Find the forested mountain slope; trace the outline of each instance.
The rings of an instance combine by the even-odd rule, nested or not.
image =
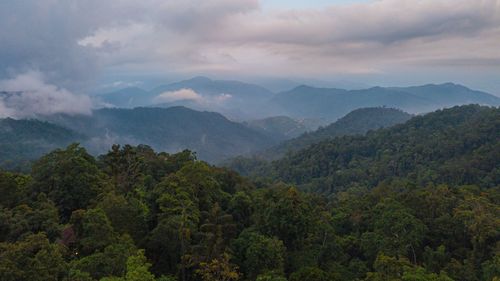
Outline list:
[[[73,116],[63,115],[53,116],[48,119],[53,122],[89,135],[90,140],[84,144],[95,152],[101,153],[114,143],[127,144],[147,144],[161,151],[174,152],[189,149],[195,151],[200,159],[211,161],[216,161],[259,150],[275,144],[276,140],[269,136],[240,124],[229,120],[220,114],[212,112],[204,112],[192,110],[184,107],[173,107],[169,108],[145,108],[123,109],[112,108],[95,110],[91,116]]]
[[[383,181],[401,179],[413,181],[420,184],[432,183],[466,184],[478,184],[482,186],[495,186],[500,184],[500,109],[473,105],[469,105],[439,111],[415,117],[406,123],[389,128],[371,132],[364,136],[347,136],[325,141],[288,155],[284,158],[273,163],[272,176],[287,182],[297,184],[305,189],[328,193],[354,186],[375,186]]]
[[[29,120],[18,120],[10,118],[0,119],[0,167],[12,169],[24,169],[29,166],[29,162],[38,158],[56,148],[67,146],[69,143],[85,139],[83,136],[71,130],[46,122],[33,119]]]
[[[397,109],[378,107],[380,108],[363,108],[355,110],[331,124],[314,131],[303,134],[295,138],[283,142],[264,152],[258,155],[266,159],[277,159],[283,156],[288,152],[297,151],[315,143],[331,138],[348,135],[359,135],[367,133],[369,131],[391,126],[408,121],[412,116],[409,114]]]

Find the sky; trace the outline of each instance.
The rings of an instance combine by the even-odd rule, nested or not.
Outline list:
[[[7,87],[13,91],[30,91],[43,100],[50,89],[55,89],[65,95],[79,95],[127,86],[147,86],[147,81],[169,81],[201,75],[217,78],[248,80],[254,81],[259,78],[329,81],[344,80],[368,85],[401,86],[432,83],[455,82],[500,96],[500,0],[300,0],[117,0],[113,1],[91,0],[2,0],[0,4],[0,89]],[[78,104],[89,105],[87,100],[76,97]],[[70,110],[83,111],[88,109],[76,107]],[[53,95],[49,100],[57,100],[59,95]]]

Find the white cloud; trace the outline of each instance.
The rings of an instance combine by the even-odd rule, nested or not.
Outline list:
[[[156,97],[155,97],[154,101],[157,103],[164,103],[173,102],[181,100],[186,100],[199,101],[204,100],[202,96],[191,89],[179,89],[181,90],[173,91],[168,91],[161,94]]]
[[[92,104],[89,96],[74,94],[67,90],[45,82],[40,72],[31,71],[18,75],[13,78],[5,80],[0,80],[0,116],[17,118],[34,117],[41,115],[47,115],[59,113],[74,114],[91,114],[91,108]]]
[[[214,101],[217,103],[223,103],[227,101],[232,98],[232,95],[231,94],[227,94],[223,93],[221,94],[220,94],[214,97]]]
[[[167,103],[179,101],[189,101],[193,102],[199,106],[210,108],[221,106],[232,98],[232,95],[223,93],[216,95],[202,95],[193,90],[188,88],[178,90],[174,91],[168,91],[161,94],[154,98],[154,103]]]

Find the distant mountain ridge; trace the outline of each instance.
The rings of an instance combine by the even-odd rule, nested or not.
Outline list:
[[[219,112],[235,120],[253,120],[282,115],[297,119],[311,118],[316,119],[324,119],[332,122],[355,109],[370,107],[386,107],[397,108],[413,114],[430,112],[439,109],[458,105],[475,104],[494,106],[500,105],[500,98],[487,93],[470,89],[464,86],[452,83],[435,84],[407,87],[373,87],[365,89],[348,90],[333,88],[324,88],[302,85],[287,91],[275,93],[259,85],[230,80],[214,80],[204,77],[193,77],[195,78],[159,86],[149,92],[139,88],[127,88],[99,96],[103,103],[108,106],[132,108],[139,106],[159,106],[163,107],[184,106],[198,110],[206,110]]]
[[[500,105],[500,98],[483,92],[472,90],[463,86],[450,83],[437,85],[431,84],[422,86],[408,87],[395,87],[389,88],[377,87],[361,90],[348,90],[328,88],[318,88],[307,86],[300,86],[288,91],[277,94],[271,102],[293,117],[308,117],[325,118],[329,120],[334,120],[357,108],[383,106],[397,108],[412,113],[420,113],[429,112],[438,109],[457,105],[474,104],[496,106]]]
[[[103,103],[117,107],[124,107],[129,108],[149,106],[162,107],[185,106],[197,110],[203,110],[216,111],[239,119],[252,118],[263,115],[269,115],[273,112],[264,104],[272,97],[273,93],[263,87],[253,84],[230,80],[214,80],[204,77],[195,77],[190,79],[159,86],[149,91],[138,88],[127,88],[98,96]],[[192,91],[191,95],[183,97],[175,94],[176,91],[188,90]],[[161,95],[172,93],[172,98],[162,101]],[[125,102],[119,99],[124,96]]]

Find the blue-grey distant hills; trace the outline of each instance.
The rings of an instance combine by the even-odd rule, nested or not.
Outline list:
[[[259,85],[229,80],[214,80],[204,77],[196,77],[184,81],[163,85],[149,91],[138,88],[127,88],[99,96],[106,106],[131,108],[141,106],[151,106],[162,107],[183,106],[198,110],[205,110],[218,112],[234,120],[244,120],[261,119],[273,116],[287,116],[297,119],[311,118],[316,119],[323,119],[332,122],[355,109],[369,107],[386,107],[397,108],[413,114],[429,112],[434,110],[458,105],[475,104],[494,106],[500,105],[500,98],[484,92],[476,91],[460,85],[451,83],[437,84],[409,87],[375,87],[358,90],[349,90],[333,88],[321,88],[303,85],[284,92],[274,93]]]
[[[358,108],[383,106],[401,109],[410,113],[420,113],[429,112],[438,109],[457,105],[472,104],[495,106],[500,105],[500,98],[484,92],[472,90],[463,86],[451,83],[437,85],[433,84],[411,87],[377,87],[361,90],[348,90],[328,88],[318,88],[307,86],[300,86],[288,91],[279,93],[272,98],[271,103],[283,113],[293,117],[307,117],[324,118],[328,120],[335,120],[353,110]]]
[[[183,106],[198,110],[206,110],[219,112],[227,116],[242,119],[251,119],[263,116],[269,116],[273,115],[273,108],[267,106],[267,102],[271,99],[274,94],[263,87],[253,84],[229,80],[214,80],[204,77],[194,77],[194,78],[174,83],[159,86],[149,91],[134,87],[132,88],[127,88],[103,95],[99,97],[106,105],[110,106],[130,108],[144,106],[166,107]]]

